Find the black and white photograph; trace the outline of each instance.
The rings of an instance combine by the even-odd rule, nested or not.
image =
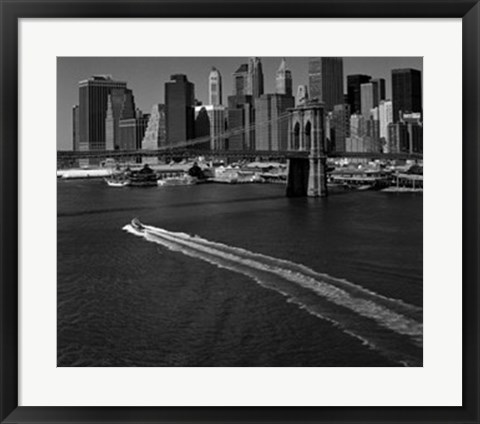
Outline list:
[[[423,367],[423,57],[57,57],[57,62],[57,367]]]

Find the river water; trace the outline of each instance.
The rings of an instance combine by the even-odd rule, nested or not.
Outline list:
[[[242,185],[205,185],[152,188],[110,188],[101,180],[58,180],[58,239],[57,324],[58,366],[422,366],[422,296],[422,195],[407,193],[355,192],[333,195],[325,199],[285,198],[285,186],[272,184]],[[135,216],[148,226],[146,231],[138,232],[128,224]]]

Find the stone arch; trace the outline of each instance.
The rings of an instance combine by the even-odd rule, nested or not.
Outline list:
[[[305,139],[305,143],[304,143],[306,151],[310,151],[312,147],[312,125],[310,121],[311,120],[307,120],[305,126],[304,135]]]
[[[293,150],[299,150],[300,148],[300,135],[301,137],[300,130],[300,124],[298,121],[294,124],[293,137],[293,144],[292,146]]]

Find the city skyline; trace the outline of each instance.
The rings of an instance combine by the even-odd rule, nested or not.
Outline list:
[[[195,85],[195,98],[208,105],[208,76],[214,66],[222,74],[223,92],[225,98],[234,93],[234,82],[233,74],[242,63],[248,63],[248,57],[229,57],[169,58],[59,58],[57,62],[58,79],[57,116],[57,150],[68,150],[72,149],[72,106],[78,103],[78,82],[96,74],[111,74],[116,81],[124,81],[133,92],[137,106],[145,113],[149,113],[153,105],[164,102],[164,84],[169,81],[171,74],[182,73]],[[386,97],[391,98],[391,70],[397,68],[413,68],[423,71],[422,58],[376,57],[350,57],[344,58],[344,74],[343,79],[344,91],[346,95],[346,77],[351,74],[360,73],[371,75],[373,79],[382,78],[386,79]],[[286,57],[287,67],[291,72],[293,81],[293,92],[300,85],[308,83],[308,57]],[[281,62],[282,57],[262,57],[265,94],[275,93],[276,73]]]

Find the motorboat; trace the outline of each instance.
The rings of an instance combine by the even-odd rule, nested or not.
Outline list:
[[[131,226],[136,230],[139,231],[143,231],[145,230],[145,226],[140,222],[138,218],[133,218],[131,222]]]

